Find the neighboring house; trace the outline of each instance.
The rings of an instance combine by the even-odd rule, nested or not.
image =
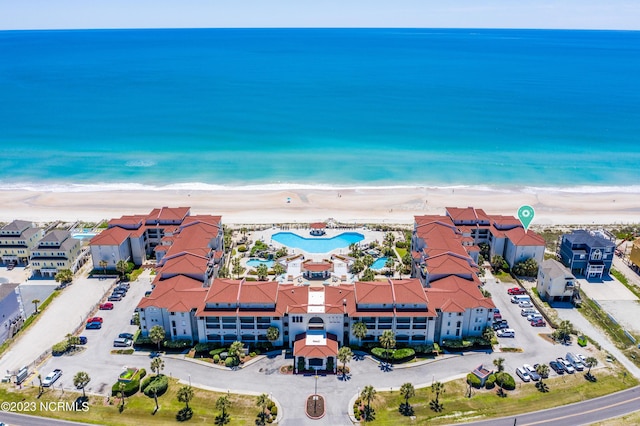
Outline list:
[[[6,283],[0,283],[0,344],[17,333],[23,322],[20,306],[19,297],[17,292],[18,284]]]
[[[630,267],[636,271],[636,272],[640,272],[640,238],[638,238],[633,243],[629,257]]]
[[[54,277],[61,270],[68,269],[75,273],[82,265],[86,259],[83,254],[81,241],[72,237],[70,231],[55,229],[46,234],[38,243],[37,247],[34,248],[30,259],[31,267],[34,274],[46,277]]]
[[[543,301],[554,302],[562,301],[565,302],[573,301],[575,297],[579,298],[579,284],[576,279],[562,264],[555,260],[551,259],[546,259],[539,268],[537,280],[537,290],[540,297]]]
[[[582,276],[588,279],[596,278],[602,279],[608,275],[612,265],[615,248],[615,237],[607,232],[601,231],[595,231],[577,230],[562,236],[560,247],[560,254],[563,264],[568,267],[573,274],[577,276]]]
[[[27,264],[31,255],[32,250],[36,247],[39,241],[44,235],[44,230],[34,227],[32,222],[20,220],[16,220],[4,226],[0,230],[0,259],[2,263]]]

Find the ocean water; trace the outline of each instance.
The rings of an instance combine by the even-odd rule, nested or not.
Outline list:
[[[374,29],[184,29],[172,30],[0,31],[0,187],[71,190],[106,188],[268,188],[301,186],[340,187],[381,186],[580,187],[593,191],[616,186],[640,190],[640,32],[587,31]]]

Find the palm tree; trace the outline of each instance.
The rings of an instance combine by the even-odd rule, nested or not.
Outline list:
[[[585,359],[585,367],[586,365],[588,367],[588,371],[586,375],[588,377],[592,377],[590,373],[592,367],[595,367],[598,363],[598,361],[596,357],[590,356]]]
[[[442,411],[443,407],[439,402],[439,398],[440,394],[445,393],[445,388],[443,383],[439,382],[434,382],[431,387],[431,391],[435,394],[435,398],[431,401],[430,405],[433,410],[437,412],[438,412]]]
[[[493,360],[493,363],[496,367],[498,371],[496,374],[496,380],[498,383],[500,388],[499,391],[499,395],[503,395],[504,391],[502,387],[502,382],[503,380],[501,372],[502,373],[504,369],[504,363],[505,359],[501,357],[498,358]]]
[[[126,386],[124,382],[118,382],[118,387],[121,399],[120,409],[121,411],[124,409],[125,401],[125,395],[124,390]]]
[[[362,281],[369,282],[375,281],[375,272],[369,268],[367,268],[362,276]]]
[[[236,275],[236,278],[239,279],[241,274],[244,272],[244,268],[240,265],[240,258],[236,257],[231,260],[232,265],[232,274]]]
[[[286,271],[286,270],[282,264],[276,262],[273,267],[274,274],[277,276],[284,274]]]
[[[389,349],[390,349],[394,348],[396,344],[395,335],[393,331],[391,330],[385,330],[382,334],[379,339],[379,341],[383,348],[385,348],[385,357],[388,361],[389,356],[388,353]]]
[[[256,405],[261,408],[261,411],[259,416],[260,418],[260,424],[264,425],[267,422],[265,421],[266,415],[266,408],[270,400],[269,399],[268,394],[264,393],[258,396],[256,400]]]
[[[73,274],[71,270],[67,269],[63,269],[56,273],[56,274],[54,278],[56,282],[60,282],[62,284],[71,282],[73,278]]]
[[[128,266],[126,261],[124,260],[119,260],[116,264],[116,269],[121,275],[121,279],[123,278],[125,273],[126,273],[127,269]]]
[[[102,269],[103,267],[103,274],[106,275],[106,267],[108,266],[108,262],[105,260],[101,260],[99,261],[99,265]]]
[[[337,357],[339,361],[343,363],[343,378],[347,377],[346,376],[346,364],[352,360],[353,354],[352,350],[347,346],[344,346],[339,349]]]
[[[193,387],[189,386],[183,386],[178,390],[177,394],[177,398],[179,402],[183,402],[185,403],[185,407],[188,411],[189,409],[189,402],[193,399],[194,395]]]
[[[360,259],[356,259],[351,267],[351,272],[357,275],[365,269],[365,266],[362,260]]]
[[[35,313],[38,313],[38,303],[39,305],[41,301],[38,299],[33,299],[32,302],[35,306]]]
[[[240,355],[244,353],[244,344],[240,341],[234,341],[230,346],[228,352],[228,356],[233,357],[239,360],[240,356]]]
[[[405,406],[408,407],[409,405],[409,399],[415,396],[415,390],[414,386],[410,383],[405,383],[401,386],[400,390],[400,394],[405,398]]]
[[[538,383],[536,383],[536,387],[542,392],[548,392],[548,388],[547,384],[543,382],[543,378],[548,377],[549,371],[549,366],[545,364],[538,364],[535,368],[536,374],[537,372],[540,377],[540,379]]]
[[[361,340],[366,337],[368,331],[367,327],[365,323],[361,321],[354,323],[352,327],[352,333],[359,341],[359,345],[361,345]]]
[[[83,371],[79,371],[74,377],[73,379],[73,383],[76,388],[81,388],[83,392],[83,398],[87,397],[86,396],[85,391],[85,386],[89,383],[90,379],[89,374]]]
[[[371,410],[370,405],[372,401],[376,398],[376,390],[370,385],[366,385],[363,389],[360,395],[361,399],[365,400],[367,404],[366,403],[365,411],[364,415],[365,421],[370,419]]]
[[[268,268],[266,264],[260,263],[256,269],[258,278],[259,281],[263,281],[267,279],[268,275]]]
[[[395,265],[395,259],[391,257],[389,257],[385,263],[385,268],[387,268],[391,274],[392,276]]]
[[[369,268],[375,261],[373,257],[372,256],[367,254],[363,257],[362,261],[367,268]]]
[[[494,330],[490,327],[485,327],[485,329],[483,331],[482,337],[489,342],[491,342],[494,336]]]
[[[155,342],[158,346],[158,350],[160,350],[160,346],[161,342],[165,339],[165,331],[163,327],[159,325],[154,325],[149,332],[149,337],[154,344]]]
[[[216,404],[216,408],[222,412],[219,417],[219,421],[215,424],[225,424],[229,422],[228,415],[226,412],[227,408],[231,405],[228,395],[224,395],[217,399]]]
[[[274,326],[270,326],[267,330],[266,336],[268,341],[273,342],[277,340],[278,340],[280,332],[278,328]]]
[[[151,371],[157,375],[160,375],[162,370],[163,370],[165,365],[163,360],[159,357],[154,357],[156,358],[153,358],[150,364],[150,367]]]

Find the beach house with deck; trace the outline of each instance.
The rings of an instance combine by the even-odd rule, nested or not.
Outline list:
[[[0,228],[0,261],[5,265],[26,265],[29,261],[32,251],[44,235],[44,231],[34,226],[32,222],[20,220],[14,220]]]
[[[609,274],[612,265],[615,248],[615,237],[603,231],[596,231],[576,230],[562,236],[560,247],[560,256],[564,265],[568,267],[573,274],[577,276],[582,276],[588,279],[601,279]]]

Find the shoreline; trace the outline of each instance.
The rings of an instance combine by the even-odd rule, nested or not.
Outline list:
[[[411,224],[415,215],[444,215],[446,207],[476,207],[490,214],[516,215],[519,207],[526,204],[533,206],[536,212],[532,226],[578,224],[583,225],[640,223],[640,187],[598,192],[580,192],[580,187],[549,190],[534,191],[532,187],[522,188],[507,187],[503,188],[471,187],[461,185],[446,187],[380,187],[332,188],[312,187],[280,189],[233,189],[203,190],[181,189],[147,189],[84,191],[0,190],[0,221],[19,219],[43,222],[56,220],[73,221],[97,221],[129,214],[141,214],[162,206],[190,206],[193,214],[206,214],[221,215],[225,224],[256,224],[310,222],[322,221],[332,218],[339,222]]]

